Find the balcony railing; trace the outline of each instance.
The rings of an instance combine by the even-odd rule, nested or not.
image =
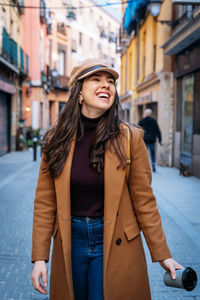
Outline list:
[[[24,55],[26,56],[26,74],[30,73],[29,72],[29,56],[28,55]]]
[[[3,38],[2,49],[2,54],[4,58],[10,61],[10,60],[11,54],[10,56],[11,50],[11,45],[9,36],[4,27],[3,29],[3,35],[2,40]]]
[[[20,57],[18,57],[18,46],[16,42],[12,39],[10,37],[5,28],[3,28],[2,41],[2,47],[1,54],[5,60],[6,60],[13,65],[21,70],[23,74],[28,74],[29,68],[28,57],[26,54],[25,55],[23,50],[21,47],[19,53],[20,53]]]
[[[29,59],[28,55],[25,54],[22,48],[20,48],[20,69],[23,74],[28,74],[29,70]]]
[[[68,91],[69,90],[68,85],[69,81],[69,77],[64,75],[61,75],[57,74],[56,76],[52,76],[51,74],[51,89],[60,89]]]
[[[12,39],[10,39],[10,41],[11,49],[10,47],[11,53],[11,63],[12,63],[16,66],[18,66],[18,54],[17,43]]]

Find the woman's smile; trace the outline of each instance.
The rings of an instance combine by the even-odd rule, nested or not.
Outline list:
[[[83,98],[83,101],[81,110],[84,115],[88,117],[93,118],[100,116],[111,107],[114,101],[115,97],[116,90],[115,86],[115,82],[113,78],[109,73],[105,72],[97,72],[91,76],[86,78],[83,83],[81,94]]]

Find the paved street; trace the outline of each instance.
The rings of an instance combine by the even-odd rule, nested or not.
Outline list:
[[[31,247],[32,217],[34,194],[38,172],[39,164],[39,156],[37,162],[32,161],[32,151],[26,151],[24,152],[14,152],[0,157],[0,201],[1,205],[0,212],[0,300],[17,300],[21,299],[28,300],[48,300],[48,296],[43,296],[33,290],[30,279],[30,275],[32,268],[30,261]],[[174,258],[184,265],[193,267],[197,272],[200,278],[200,180],[191,176],[187,178],[180,176],[177,169],[171,168],[158,167],[157,173],[153,174],[153,187],[155,192],[168,242]],[[161,268],[158,263],[152,264],[150,258],[149,253],[145,245],[145,250],[147,254],[148,265],[152,292],[152,300],[165,300],[163,299],[176,300],[182,299],[189,300],[200,300],[200,282],[194,291],[188,292],[183,290],[166,287],[163,283],[162,279],[164,272]]]

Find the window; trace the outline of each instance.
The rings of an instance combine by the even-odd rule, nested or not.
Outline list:
[[[40,39],[40,67],[41,71],[44,71],[44,36],[42,31],[41,30]]]
[[[6,28],[5,27],[6,23],[5,25],[6,16],[6,12],[3,7],[2,12],[1,21],[2,27]]]
[[[145,71],[146,67],[146,31],[144,31],[143,34],[143,47],[142,52],[143,50],[143,55],[142,70],[142,77],[144,80],[145,76],[146,70]]]
[[[14,32],[13,31],[14,27],[14,23],[12,19],[11,18],[10,25],[10,34],[11,38],[14,38]]]
[[[90,24],[92,24],[93,20],[93,13],[94,13],[92,9],[90,9]]]
[[[111,58],[111,64],[112,68],[115,68],[115,58]]]
[[[66,102],[59,102],[59,116],[61,114],[65,106]]]
[[[82,33],[80,31],[79,36],[79,45],[82,46]]]
[[[193,111],[194,91],[194,78],[193,74],[188,76],[184,77],[182,81],[182,133],[181,148],[182,152],[189,154],[192,154],[193,131]]]
[[[72,46],[71,51],[73,52],[77,52],[77,41],[76,40],[72,40]]]
[[[40,102],[40,128],[43,128],[43,104],[44,103]]]
[[[155,72],[156,68],[156,45],[155,43],[153,50],[153,72]]]
[[[59,50],[58,55],[57,70],[59,75],[65,75],[65,51],[61,50]]]

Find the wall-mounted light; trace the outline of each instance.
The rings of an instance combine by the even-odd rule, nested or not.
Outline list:
[[[28,112],[31,110],[30,106],[26,106],[25,111]]]
[[[156,18],[160,13],[161,6],[162,4],[162,0],[150,0],[148,8],[152,16],[155,17],[155,21],[161,23],[161,24],[165,24],[171,27],[173,27],[175,23],[173,20],[159,20]]]
[[[162,0],[150,0],[149,5],[148,7],[150,12],[153,17],[157,17],[160,13],[160,9],[162,4]]]

